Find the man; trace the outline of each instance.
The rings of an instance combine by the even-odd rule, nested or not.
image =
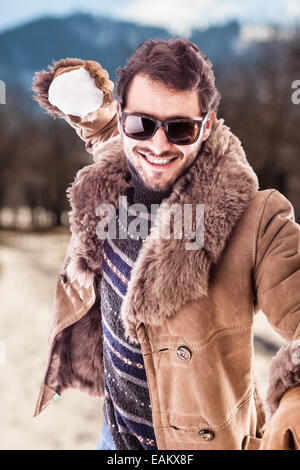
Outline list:
[[[33,88],[38,101],[52,116],[65,118],[86,143],[86,148],[94,157],[94,163],[80,170],[68,193],[72,209],[70,214],[72,235],[55,294],[53,328],[49,339],[50,353],[35,412],[35,416],[68,387],[78,388],[94,396],[104,396],[104,425],[98,449],[285,449],[300,448],[300,361],[299,292],[300,270],[299,226],[295,223],[293,209],[288,200],[275,189],[259,191],[257,177],[248,163],[239,140],[216,114],[220,100],[210,61],[189,41],[175,38],[168,41],[150,40],[139,46],[124,68],[118,68],[117,103],[113,97],[113,85],[104,69],[97,62],[74,59],[62,60],[36,75]],[[266,422],[262,403],[257,392],[253,370],[253,318],[258,309],[263,310],[272,326],[289,343],[273,358],[267,399],[268,413]],[[170,208],[181,208],[182,221],[191,206],[196,215],[187,214],[187,232],[170,217]],[[198,207],[203,208],[203,220],[197,216]],[[169,237],[164,237],[164,228],[169,228]]]

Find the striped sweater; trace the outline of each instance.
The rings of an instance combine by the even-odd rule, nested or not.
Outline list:
[[[119,238],[123,229],[117,223],[115,239],[108,233],[103,248],[102,260],[103,274],[101,285],[101,305],[103,336],[104,386],[105,391],[104,410],[104,416],[117,450],[127,449],[132,450],[153,450],[157,449],[152,420],[152,414],[146,375],[141,348],[128,342],[125,337],[120,315],[120,310],[123,298],[126,294],[132,268],[142,245],[142,240],[135,240],[127,235],[126,239]],[[132,185],[126,193],[128,208],[127,216],[129,225],[136,217],[130,213],[130,205],[137,202],[145,205],[149,209],[137,217],[143,217],[143,225],[147,218],[149,230],[151,225],[151,203],[158,205],[163,199],[169,195],[170,191],[150,191],[145,187],[132,167],[128,165],[132,173]]]

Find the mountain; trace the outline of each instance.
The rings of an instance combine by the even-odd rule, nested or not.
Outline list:
[[[166,29],[139,25],[137,24],[84,14],[76,14],[66,17],[46,17],[24,24],[0,34],[0,78],[6,82],[8,91],[12,87],[20,87],[29,98],[32,80],[34,73],[39,70],[44,69],[54,60],[66,57],[77,57],[83,59],[93,59],[98,61],[109,71],[111,78],[115,81],[115,71],[118,66],[125,65],[127,59],[134,51],[139,44],[150,38],[168,39],[172,36]],[[203,31],[194,30],[190,39],[198,45],[203,52],[207,53],[213,62],[229,64],[235,57],[235,45],[239,37],[239,24],[234,21],[220,27],[213,27]]]
[[[45,17],[0,34],[0,77],[9,83],[30,87],[34,72],[46,67],[55,60],[66,57],[77,57],[83,59],[91,59],[98,60],[110,73],[114,79],[114,71],[118,65],[124,64],[127,58],[134,50],[137,45],[150,37],[159,37],[164,39],[168,37],[168,32],[162,29],[139,26],[133,23],[121,22],[106,18],[99,18],[83,14],[78,14],[60,18]]]

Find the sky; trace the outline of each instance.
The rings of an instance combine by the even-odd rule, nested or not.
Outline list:
[[[142,24],[164,27],[175,33],[186,34],[194,27],[203,28],[213,24],[221,24],[230,19],[237,18],[243,23],[254,24],[271,23],[286,25],[300,23],[300,0],[109,0],[0,0],[0,30],[4,30],[22,23],[27,22],[45,15],[53,15],[60,16],[80,11],[136,22]]]

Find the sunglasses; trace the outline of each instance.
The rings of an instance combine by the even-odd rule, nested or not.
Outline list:
[[[160,126],[164,129],[166,137],[171,143],[179,145],[190,145],[197,141],[200,131],[205,119],[208,115],[208,112],[201,120],[194,120],[187,118],[179,118],[169,119],[162,121],[151,116],[138,113],[131,113],[121,112],[120,119],[122,129],[124,134],[128,137],[136,140],[145,141],[151,139],[154,135]]]

